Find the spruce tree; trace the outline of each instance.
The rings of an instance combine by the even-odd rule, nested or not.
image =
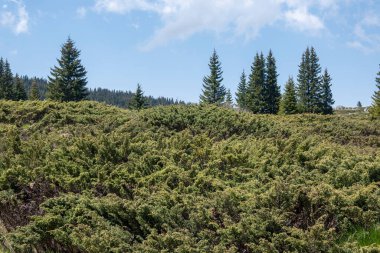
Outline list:
[[[321,96],[320,95],[321,101],[321,112],[324,114],[331,114],[333,113],[333,109],[332,105],[336,102],[333,99],[333,97],[331,89],[331,82],[332,80],[329,74],[327,69],[326,68],[322,77]]]
[[[2,93],[4,99],[10,100],[14,99],[13,80],[13,75],[10,66],[9,62],[6,59],[5,61],[3,71],[1,87]]]
[[[29,96],[29,100],[38,100],[40,99],[40,95],[38,87],[36,80],[33,80],[31,85],[30,87]]]
[[[4,80],[3,82],[4,76],[4,62],[3,58],[0,58],[0,99],[5,99],[4,90]]]
[[[228,89],[226,93],[225,105],[228,107],[233,107],[233,100],[232,95],[230,89]]]
[[[251,69],[251,74],[249,75],[249,79],[247,87],[247,108],[254,113],[265,113],[265,104],[263,94],[265,93],[264,89],[265,81],[265,60],[262,53],[260,54],[262,55],[256,54]]]
[[[264,112],[266,113],[273,114],[277,114],[279,110],[279,107],[281,98],[280,87],[277,82],[278,74],[277,72],[276,61],[271,50],[270,49],[266,62],[266,76],[265,87],[264,91],[267,91],[262,95],[264,95],[265,105]]]
[[[215,48],[212,55],[210,58],[209,66],[210,70],[210,75],[203,78],[203,86],[202,93],[203,93],[200,97],[200,103],[205,104],[215,104],[219,105],[223,103],[225,98],[226,93],[226,89],[222,84],[223,79],[222,76],[223,72],[221,68],[221,63],[217,54]]]
[[[358,101],[357,104],[357,108],[361,110],[362,109],[362,105],[361,101]]]
[[[137,87],[136,91],[132,98],[131,97],[131,101],[129,105],[129,108],[132,109],[140,110],[146,107],[146,100],[140,84],[138,84]]]
[[[48,98],[59,101],[79,101],[84,99],[88,96],[88,91],[86,87],[87,83],[86,73],[87,73],[79,58],[81,52],[75,47],[74,43],[69,37],[66,42],[61,49],[61,56],[58,60],[58,66],[54,66],[51,70],[51,76],[49,77],[48,90]]]
[[[372,97],[373,102],[371,108],[370,107],[370,112],[373,117],[380,117],[380,70],[377,74],[376,81],[376,85],[377,89]]]
[[[312,46],[311,48],[307,47],[306,51],[303,53],[301,63],[299,67],[298,82],[297,92],[300,112],[305,113],[317,113],[322,112],[321,103],[321,78],[320,74],[321,72],[321,68],[319,63],[319,59],[314,48]]]
[[[295,114],[298,112],[297,109],[297,102],[295,86],[294,80],[290,76],[285,86],[285,91],[282,97],[281,101],[280,110],[280,114]]]
[[[240,82],[239,82],[236,94],[236,101],[238,106],[242,109],[246,109],[247,105],[246,103],[247,99],[247,84],[245,72],[243,71],[241,76],[240,78]]]
[[[27,95],[25,89],[22,79],[16,74],[14,81],[14,92],[13,99],[17,101],[21,100],[25,100],[27,99]]]

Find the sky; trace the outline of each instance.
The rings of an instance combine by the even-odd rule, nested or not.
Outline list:
[[[88,72],[88,87],[93,88],[100,87],[119,90],[135,90],[139,82],[146,95],[171,97],[189,102],[198,102],[202,87],[202,78],[209,73],[208,64],[212,52],[215,48],[222,62],[224,86],[235,93],[242,71],[249,73],[254,56],[259,51],[266,55],[271,48],[276,59],[279,75],[278,82],[283,87],[290,75],[296,78],[302,54],[309,45],[316,49],[322,68],[327,68],[332,76],[335,105],[355,106],[359,100],[364,105],[371,105],[371,97],[375,90],[375,79],[380,63],[380,0],[63,0],[0,0],[0,56],[9,60],[13,73],[47,78],[60,55],[60,48],[70,35],[81,52],[81,61]]]

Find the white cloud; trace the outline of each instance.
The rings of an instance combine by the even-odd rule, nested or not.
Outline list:
[[[321,30],[324,28],[324,24],[322,20],[318,17],[310,13],[306,7],[302,7],[293,10],[287,11],[285,14],[285,19],[289,25],[303,32],[306,31],[316,32]]]
[[[81,18],[85,18],[87,14],[87,9],[84,7],[79,7],[76,11],[77,17],[83,19]]]
[[[318,15],[311,12],[312,9],[325,10],[336,5],[337,0],[228,0],[95,0],[95,10],[99,12],[108,12],[112,13],[125,14],[132,11],[146,11],[154,13],[158,15],[162,21],[163,25],[155,31],[154,35],[144,47],[146,49],[150,49],[164,44],[173,39],[186,39],[194,34],[206,31],[211,32],[219,33],[230,32],[236,36],[241,36],[247,39],[252,39],[256,37],[262,28],[281,22],[296,30],[313,34],[317,33],[325,28],[324,22]]]
[[[15,34],[19,34],[28,32],[29,20],[29,15],[23,2],[18,0],[7,0],[5,1],[9,4],[3,4],[3,8],[0,12],[0,27],[5,27],[11,29]]]
[[[366,53],[376,52],[380,52],[380,36],[379,32],[380,26],[380,17],[378,14],[370,13],[365,15],[363,19],[356,24],[353,31],[354,39],[346,44],[352,48],[358,49]]]

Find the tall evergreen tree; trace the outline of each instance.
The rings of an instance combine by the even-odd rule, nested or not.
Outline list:
[[[317,113],[322,112],[321,107],[321,78],[320,74],[321,72],[321,68],[319,63],[319,59],[314,48],[312,46],[309,50],[309,46],[302,56],[301,63],[299,67],[298,82],[297,92],[300,112],[305,113]]]
[[[370,112],[373,117],[380,117],[380,70],[377,74],[376,81],[376,85],[377,89],[372,97],[373,101],[372,105],[370,109]]]
[[[1,80],[1,92],[4,99],[10,100],[14,99],[13,80],[13,75],[10,66],[9,62],[6,60],[5,59],[3,70],[3,74]]]
[[[326,68],[322,77],[321,96],[320,95],[321,101],[321,112],[324,114],[331,114],[333,113],[333,109],[332,105],[336,102],[333,99],[333,97],[331,89],[331,82],[332,80],[329,74],[327,69]]]
[[[265,87],[264,91],[266,91],[264,94],[265,105],[264,112],[266,113],[273,114],[277,114],[279,110],[279,107],[281,98],[280,87],[278,84],[277,80],[278,76],[276,64],[276,61],[271,50],[270,49],[266,62],[266,78]]]
[[[285,86],[285,91],[282,97],[280,108],[280,114],[295,114],[298,112],[297,109],[297,102],[295,85],[294,81],[292,77],[289,77],[289,78]]]
[[[31,85],[30,87],[29,96],[29,100],[38,100],[40,99],[40,95],[38,87],[36,80],[33,80]]]
[[[129,105],[129,108],[132,109],[140,110],[144,108],[145,108],[146,104],[146,100],[140,84],[138,84],[137,87],[135,94],[133,96]]]
[[[241,77],[240,76],[240,81],[237,88],[236,97],[236,101],[238,106],[242,109],[246,109],[247,105],[246,103],[247,99],[247,84],[245,71],[243,71]]]
[[[228,89],[226,93],[225,105],[228,107],[233,107],[233,100],[232,95],[230,89]]]
[[[5,99],[4,90],[4,62],[3,58],[0,58],[0,99]]]
[[[263,54],[260,55],[257,53],[254,59],[251,69],[251,74],[249,75],[249,79],[247,87],[247,99],[246,104],[248,109],[254,113],[264,113],[265,105],[263,97],[264,92],[265,78],[265,60]]]
[[[14,88],[13,95],[13,99],[17,101],[21,100],[25,100],[27,99],[27,95],[25,89],[22,79],[16,74],[14,81]]]
[[[59,65],[51,69],[51,77],[49,77],[48,90],[48,98],[53,100],[64,101],[79,101],[84,99],[88,96],[88,91],[86,87],[87,83],[86,73],[87,73],[79,58],[81,52],[75,47],[74,43],[69,37],[66,42],[61,49],[61,58],[57,60]]]
[[[212,55],[210,58],[209,66],[210,70],[210,75],[203,78],[203,93],[200,97],[200,102],[206,104],[217,104],[219,105],[223,103],[226,95],[226,90],[222,83],[223,79],[222,76],[223,72],[221,68],[221,63],[217,54],[215,48]]]

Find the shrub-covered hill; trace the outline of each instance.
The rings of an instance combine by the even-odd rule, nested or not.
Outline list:
[[[300,115],[296,116],[259,116],[218,107],[184,106],[158,107],[138,112],[125,110],[93,102],[67,103],[41,102],[2,102],[0,104],[0,238],[4,250],[9,252],[239,252],[379,252],[380,236],[380,122],[367,119],[365,115],[341,116]]]

